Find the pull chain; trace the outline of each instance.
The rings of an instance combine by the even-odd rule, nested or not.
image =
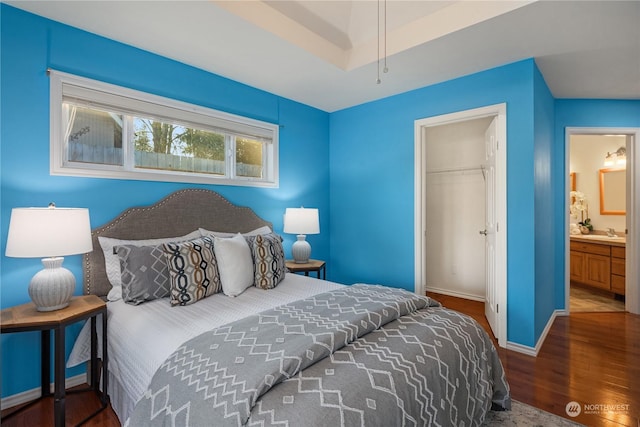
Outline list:
[[[377,0],[377,75],[376,84],[380,84],[381,83],[380,74],[380,0]]]
[[[383,73],[388,73],[387,60],[387,0],[384,0],[384,66]]]
[[[380,73],[381,65],[381,48],[380,44],[381,38],[381,27],[382,25],[380,13],[380,1],[382,0],[377,0],[377,74],[376,85],[381,83]],[[387,58],[387,0],[383,0],[384,13],[383,20],[383,36],[384,40],[383,53],[384,58],[383,65],[383,73],[388,73]]]

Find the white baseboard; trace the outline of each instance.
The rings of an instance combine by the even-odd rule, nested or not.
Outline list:
[[[41,396],[41,388],[38,387],[33,389],[2,398],[0,404],[3,409],[6,409],[18,405],[31,402]],[[88,383],[87,382],[87,374],[83,373],[72,377],[66,378],[65,384],[65,388],[69,388]],[[50,383],[50,389],[53,394],[54,391],[54,383]]]
[[[535,346],[535,347],[528,346],[508,341],[506,347],[507,349],[535,357],[539,352],[554,321],[557,316],[565,316],[570,315],[566,309],[558,309],[553,312]],[[457,297],[477,301],[484,302],[484,298],[459,292],[449,290],[431,286],[427,288],[427,292],[433,292],[445,295]]]
[[[484,302],[484,297],[479,296],[457,291],[453,291],[449,289],[445,289],[431,286],[427,286],[427,292],[432,292],[445,295],[466,299],[475,301]]]
[[[561,310],[555,310],[552,314],[548,321],[535,346],[536,347],[527,346],[520,344],[511,342],[507,342],[507,349],[528,355],[533,356],[537,356],[551,328],[556,317],[560,315],[567,315],[567,311],[563,309]]]
[[[537,353],[534,347],[524,345],[508,341],[506,346],[507,350],[515,351],[516,352],[535,357]]]

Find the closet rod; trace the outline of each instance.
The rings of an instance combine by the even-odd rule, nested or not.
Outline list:
[[[458,168],[444,169],[429,171],[426,172],[426,174],[439,174],[446,173],[467,172],[483,172],[484,175],[484,168],[485,167],[482,166],[478,167],[474,167]]]

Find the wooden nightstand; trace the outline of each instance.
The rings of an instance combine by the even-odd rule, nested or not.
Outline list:
[[[106,303],[94,295],[73,297],[68,307],[63,309],[49,312],[37,312],[33,303],[29,303],[1,310],[0,333],[8,333],[34,331],[41,331],[41,398],[51,396],[50,383],[50,331],[54,330],[54,422],[56,427],[65,426],[65,330],[66,326],[85,319],[90,319],[91,325],[91,361],[90,388],[72,391],[77,392],[92,390],[98,394],[102,403],[101,408],[85,419],[80,424],[94,416],[108,406],[109,401],[107,393],[108,380],[107,369],[108,358],[107,353],[107,312]],[[102,367],[103,389],[100,392],[100,385],[99,364],[97,354],[96,317],[102,313],[102,346],[103,350]],[[8,415],[10,417],[30,405],[28,405]]]
[[[303,272],[305,273],[305,276],[309,276],[309,272],[313,271],[317,272],[317,278],[320,279],[321,277],[321,271],[322,273],[322,279],[326,280],[326,261],[316,260],[311,259],[306,263],[297,263],[293,260],[286,260],[286,267],[289,271],[294,273]]]

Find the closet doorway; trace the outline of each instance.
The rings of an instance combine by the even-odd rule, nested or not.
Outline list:
[[[416,290],[423,295],[426,290],[448,295],[485,302],[485,315],[500,345],[506,346],[506,107],[503,104],[425,119],[416,121]]]
[[[425,131],[426,140],[425,149],[426,168],[425,175],[425,189],[427,202],[425,215],[428,238],[426,244],[426,283],[429,291],[483,302],[486,296],[485,233],[487,197],[486,193],[485,146],[485,132],[491,124],[493,117],[485,117],[456,123],[428,127]]]

